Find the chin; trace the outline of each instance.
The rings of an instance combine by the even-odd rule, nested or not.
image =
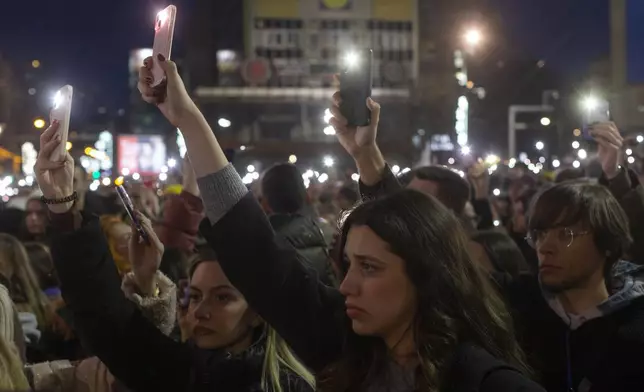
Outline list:
[[[212,350],[222,348],[223,344],[215,338],[211,336],[195,336],[193,335],[192,339],[195,343],[197,347],[201,349]]]
[[[569,288],[567,284],[563,281],[559,279],[545,278],[541,277],[540,282],[542,287],[546,290],[552,293],[558,293],[564,291]]]
[[[375,330],[369,325],[357,320],[352,320],[352,330],[358,335],[367,336],[371,336],[375,335]]]

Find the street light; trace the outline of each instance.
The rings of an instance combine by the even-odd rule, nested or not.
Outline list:
[[[483,36],[480,30],[478,29],[473,28],[468,30],[467,30],[464,36],[465,43],[471,47],[475,47],[479,45],[482,41],[483,40]]]
[[[577,141],[573,141],[572,144],[572,148],[574,149],[578,149],[580,147],[580,143]]]
[[[587,154],[586,150],[582,149],[578,150],[577,154],[580,159],[582,159],[582,160],[587,158]]]
[[[45,120],[41,118],[38,118],[34,120],[33,124],[35,128],[40,129],[44,128],[46,124]]]
[[[558,159],[554,159],[552,162],[552,166],[555,168],[558,168],[560,165],[560,161]]]
[[[324,166],[328,167],[332,167],[334,164],[335,163],[334,159],[330,156],[326,156],[323,161],[324,165]]]
[[[537,143],[536,141],[535,148],[540,151],[544,149],[545,146],[543,142],[539,141]]]
[[[552,123],[551,122],[550,118],[546,117],[542,117],[540,121],[542,126],[548,126]]]
[[[231,126],[231,121],[225,118],[219,118],[218,123],[219,126],[223,128],[227,128]]]

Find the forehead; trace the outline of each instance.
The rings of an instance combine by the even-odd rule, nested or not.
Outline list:
[[[197,266],[190,280],[190,285],[206,290],[210,288],[225,285],[233,287],[221,268],[219,262],[209,261],[203,261]]]
[[[361,225],[356,225],[351,227],[347,235],[347,238],[345,246],[345,251],[348,253],[370,254],[376,252],[388,251],[389,245],[382,239],[371,229],[367,226]]]
[[[406,188],[416,190],[429,195],[436,196],[439,190],[439,186],[437,182],[429,180],[425,180],[414,177],[410,182]]]
[[[39,211],[44,209],[44,207],[42,203],[38,200],[33,200],[33,199],[28,201],[26,207],[27,211]]]

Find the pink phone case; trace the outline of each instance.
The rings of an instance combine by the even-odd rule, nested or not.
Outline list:
[[[73,87],[69,85],[66,85],[56,92],[54,99],[54,104],[50,115],[51,121],[57,120],[60,123],[57,132],[61,137],[61,144],[52,152],[51,159],[54,161],[62,161],[66,154],[66,147],[70,123],[73,91]]]
[[[153,65],[152,72],[153,78],[152,87],[158,86],[165,78],[164,72],[158,64],[158,54],[162,54],[166,59],[170,59],[171,55],[172,43],[177,10],[174,5],[170,5],[157,14],[155,22],[155,36],[153,46]]]

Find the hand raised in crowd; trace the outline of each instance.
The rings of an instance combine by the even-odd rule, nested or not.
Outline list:
[[[59,123],[54,120],[46,131],[41,134],[40,139],[40,149],[35,166],[35,175],[39,186],[45,198],[50,199],[62,199],[71,196],[74,191],[74,162],[71,156],[67,153],[62,161],[53,161],[51,157],[52,153],[60,144],[63,141],[57,131],[59,127]],[[69,202],[57,204],[48,204],[49,210],[55,213],[64,213],[70,210],[74,204],[74,200]]]
[[[611,179],[617,176],[619,172],[619,165],[622,157],[621,155],[621,151],[623,144],[623,139],[617,127],[614,122],[607,122],[605,123],[601,123],[593,124],[590,129],[590,133],[598,144],[598,159],[602,166],[603,171],[607,178]]]
[[[134,223],[131,224],[132,232],[129,247],[129,259],[132,265],[132,270],[136,284],[143,295],[149,296],[154,295],[156,288],[156,273],[159,268],[164,251],[164,247],[152,227],[151,221],[140,212],[136,211],[136,218],[140,223],[149,238],[149,243],[140,236]]]
[[[348,125],[347,120],[342,114],[340,110],[341,99],[340,92],[336,92],[333,96],[333,104],[330,110],[333,116],[330,120],[330,124],[334,127],[338,140],[345,149],[352,157],[356,158],[364,151],[375,146],[380,113],[380,105],[368,97],[365,105],[371,110],[371,120],[369,125],[358,127]]]
[[[167,60],[159,54],[157,58],[148,57],[144,61],[144,66],[140,68],[139,73],[138,89],[142,95],[143,100],[149,103],[156,104],[164,116],[176,127],[181,127],[185,119],[199,111],[190,97],[178,72],[176,65],[173,61]],[[158,61],[167,78],[158,87],[150,87],[153,80],[152,71],[153,61]]]

